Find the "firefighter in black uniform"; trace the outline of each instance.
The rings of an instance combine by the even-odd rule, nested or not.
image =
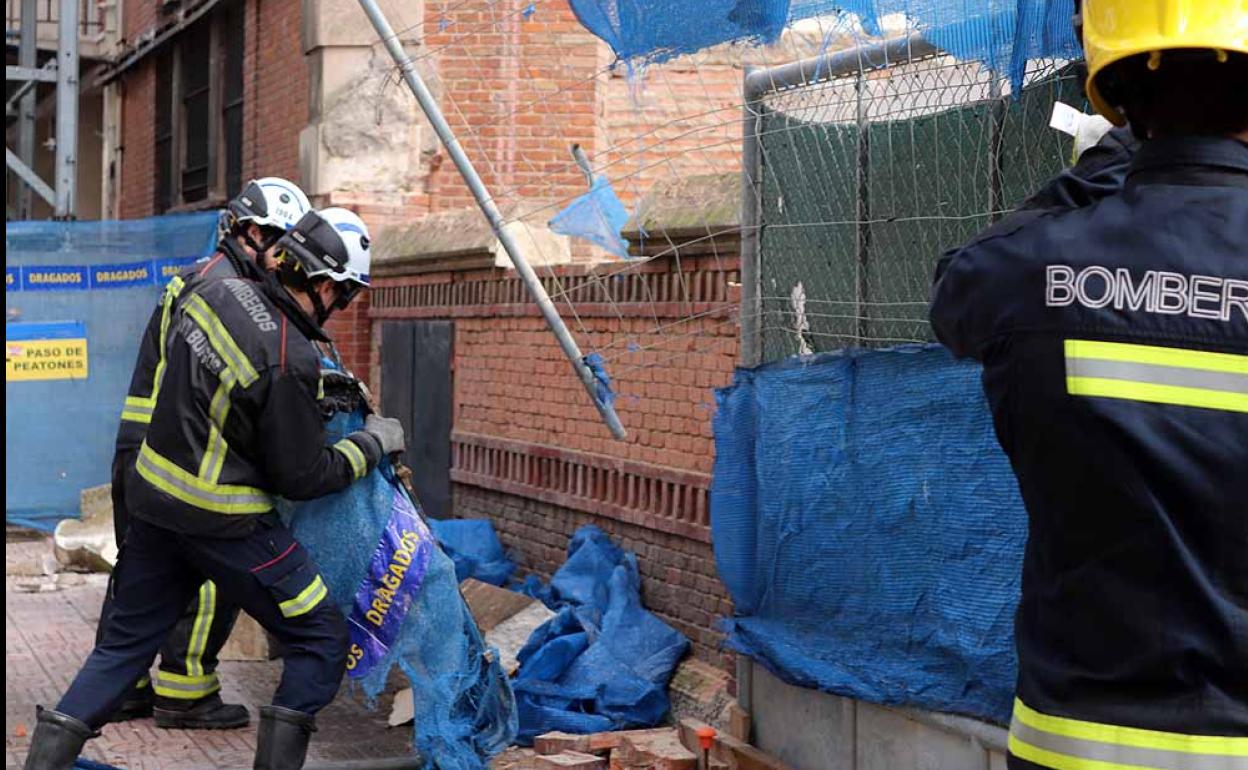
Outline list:
[[[147,324],[121,417],[112,469],[112,492],[116,543],[123,544],[129,519],[126,503],[125,481],[145,436],[163,371],[162,343],[179,294],[205,279],[231,277],[261,280],[276,243],[311,207],[302,189],[285,179],[268,177],[250,181],[224,211],[217,250],[213,255],[184,269],[171,281]],[[245,727],[250,720],[245,706],[222,703],[216,669],[218,655],[235,623],[239,608],[221,601],[215,583],[205,580],[160,649],[160,664],[153,682],[145,674],[109,721],[121,721],[153,715],[158,727],[190,729]],[[112,590],[105,598],[97,642],[111,610]]]
[[[85,742],[105,722],[149,664],[160,643],[204,580],[212,580],[223,598],[243,608],[286,647],[283,674],[271,706],[262,707],[255,767],[261,770],[293,770],[302,766],[316,713],[333,699],[344,671],[348,640],[345,621],[333,603],[315,564],[273,511],[274,496],[304,500],[339,491],[366,474],[382,457],[403,449],[403,431],[398,421],[369,415],[363,430],[327,447],[318,398],[321,354],[315,344],[329,342],[321,328],[333,308],[343,308],[368,281],[366,233],[356,233],[351,251],[335,226],[312,211],[279,243],[279,271],[259,282],[235,278],[203,281],[180,295],[166,332],[164,371],[145,437],[126,487],[131,520],[115,571],[115,601],[99,642],[55,710],[40,709],[26,770],[68,770]]]
[[[930,314],[935,333],[956,355],[978,358],[998,437],[1016,473],[1030,520],[1016,630],[1020,672],[1009,739],[1010,769],[1107,770],[1150,768],[1242,770],[1248,767],[1248,16],[1239,0],[1137,2],[1133,0],[1084,0],[1082,14],[1089,97],[1100,113],[1140,137],[1138,150],[1116,130],[1049,191],[940,261]]]

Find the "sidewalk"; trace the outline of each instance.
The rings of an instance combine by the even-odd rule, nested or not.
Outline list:
[[[6,540],[6,768],[21,768],[34,726],[35,704],[54,705],[91,649],[106,581],[106,575],[43,575],[41,567],[52,555],[51,539],[16,539],[12,532]],[[105,726],[102,737],[88,742],[84,757],[135,770],[175,770],[206,768],[251,768],[256,737],[255,726],[258,706],[268,703],[280,674],[280,662],[226,662],[219,665],[225,701],[245,704],[252,713],[252,725],[245,729],[221,731],[158,730],[150,718]],[[411,736],[410,727],[387,728],[386,718],[401,676],[395,676],[374,712],[364,708],[362,696],[350,694],[346,684],[333,704],[318,715],[319,730],[312,740],[308,761],[354,760],[404,756]]]

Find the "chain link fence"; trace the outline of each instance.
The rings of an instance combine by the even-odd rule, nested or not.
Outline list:
[[[1053,102],[1083,103],[1076,65],[1051,59],[1030,63],[1020,95],[1011,95],[1009,84],[979,64],[953,61],[915,36],[747,74],[744,223],[748,233],[744,257],[758,272],[744,271],[743,353],[747,364],[850,347],[878,347],[931,340],[926,308],[935,263],[944,251],[963,242],[1020,203],[1069,161],[1072,140],[1047,126]]]

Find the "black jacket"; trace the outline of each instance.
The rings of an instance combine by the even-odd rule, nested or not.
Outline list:
[[[156,525],[182,532],[222,537],[241,536],[251,531],[257,516],[272,510],[274,495],[296,500],[315,498],[344,488],[376,466],[382,449],[374,437],[360,431],[330,447],[325,446],[324,420],[317,402],[320,385],[320,355],[312,340],[328,342],[324,334],[270,276],[260,283],[234,278],[201,281],[179,295],[170,314],[164,349],[164,368],[147,432],[136,462],[137,482],[127,491],[132,514]]]
[[[957,355],[979,359],[998,437],[1017,476],[1030,521],[1016,631],[1020,665],[1015,723],[1045,750],[1078,754],[1090,736],[1135,735],[1086,727],[1087,723],[1220,738],[1202,743],[1126,744],[1132,755],[1093,746],[1085,756],[1151,766],[1157,746],[1204,746],[1231,752],[1228,736],[1248,736],[1248,145],[1229,139],[1195,138],[1148,141],[1134,155],[1120,133],[1109,136],[1088,159],[1015,214],[940,261],[930,313],[935,334]],[[1049,736],[1034,725],[1062,728]]]

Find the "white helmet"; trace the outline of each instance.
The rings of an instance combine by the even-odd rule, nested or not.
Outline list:
[[[309,278],[326,276],[337,282],[347,284],[340,293],[335,308],[344,309],[360,290],[369,285],[370,245],[367,227],[357,215],[343,208],[332,207],[319,211],[309,211],[278,243],[279,259],[283,259],[287,253],[295,259],[301,271]]]
[[[253,222],[257,225],[287,232],[312,208],[308,198],[298,186],[287,180],[277,177],[266,177],[249,181],[242,190],[228,205],[229,212],[235,222]]]

